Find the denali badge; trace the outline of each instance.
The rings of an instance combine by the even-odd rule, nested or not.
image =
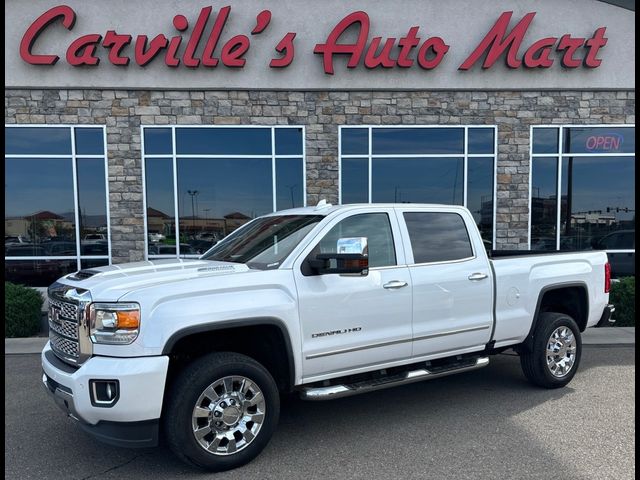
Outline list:
[[[343,334],[347,333],[358,332],[362,330],[362,327],[354,327],[350,328],[347,328],[339,330],[328,331],[315,333],[312,333],[311,337],[314,338],[334,335]]]

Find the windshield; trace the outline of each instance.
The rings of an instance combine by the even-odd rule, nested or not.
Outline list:
[[[251,268],[264,270],[278,268],[290,253],[315,225],[321,221],[324,217],[320,215],[284,215],[259,218],[249,223],[236,234],[231,234],[213,247],[200,259],[240,263],[244,263]]]

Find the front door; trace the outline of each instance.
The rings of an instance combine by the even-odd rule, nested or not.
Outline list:
[[[329,224],[294,264],[294,275],[298,292],[303,352],[303,381],[314,381],[341,373],[345,374],[369,370],[376,365],[408,358],[411,354],[411,289],[409,271],[405,264],[399,233],[399,228],[393,209],[365,209],[346,212],[338,216]],[[304,263],[320,253],[335,253],[338,238],[367,237],[369,253],[369,275],[315,274],[306,269]]]

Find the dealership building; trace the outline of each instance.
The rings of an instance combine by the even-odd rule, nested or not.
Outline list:
[[[270,212],[319,203],[434,203],[464,205],[473,213],[488,249],[581,250],[600,248],[608,250],[615,276],[635,275],[635,2],[586,0],[492,1],[446,0],[358,1],[229,1],[216,4],[196,1],[7,1],[5,9],[5,280],[44,288],[65,273],[96,266],[162,258],[195,258],[248,220]]]

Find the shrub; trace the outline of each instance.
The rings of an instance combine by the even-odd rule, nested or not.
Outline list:
[[[39,292],[31,288],[5,281],[5,337],[26,337],[34,335],[40,332],[43,298]]]
[[[619,282],[612,283],[610,293],[610,301],[615,307],[615,311],[612,316],[616,321],[614,326],[635,326],[635,277],[622,277]]]

